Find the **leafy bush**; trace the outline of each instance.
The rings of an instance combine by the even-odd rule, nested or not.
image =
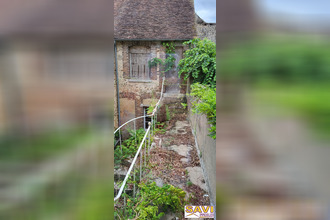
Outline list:
[[[139,184],[139,191],[135,197],[129,197],[127,200],[126,212],[122,213],[123,210],[116,210],[115,216],[121,216],[125,219],[151,219],[156,220],[161,218],[165,213],[169,211],[176,212],[183,212],[183,208],[185,204],[184,198],[186,193],[181,189],[175,187],[171,185],[164,185],[163,187],[159,187],[153,182],[151,183],[143,183]]]
[[[139,145],[142,141],[145,134],[145,130],[142,128],[135,131],[130,129],[126,130],[129,132],[130,136],[130,137],[122,142],[122,147],[117,146],[115,150],[114,151],[114,159],[115,165],[120,165],[123,161],[124,160],[134,157],[136,153],[138,148],[138,143]]]
[[[195,113],[201,113],[206,115],[208,119],[209,124],[211,124],[211,128],[209,130],[210,134],[208,135],[214,139],[216,139],[216,88],[210,88],[212,87],[206,85],[202,85],[198,83],[195,83],[191,85],[191,90],[192,88],[190,95],[196,98],[192,103],[192,111]]]
[[[197,38],[183,43],[187,46],[188,44],[189,48],[184,54],[184,58],[180,60],[178,67],[178,73],[180,77],[183,73],[185,81],[190,77],[192,77],[194,83],[198,82],[199,83],[208,85],[213,88],[216,87],[216,47],[215,43],[207,39],[202,39]]]

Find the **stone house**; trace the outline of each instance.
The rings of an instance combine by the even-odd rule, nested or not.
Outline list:
[[[159,65],[152,67],[149,66],[148,62],[154,58],[166,59],[167,54],[162,42],[172,42],[175,47],[175,51],[176,65],[183,55],[185,49],[182,44],[183,42],[197,37],[196,31],[194,5],[193,0],[174,0],[170,1],[158,0],[124,0],[115,0],[114,26],[115,34],[115,86],[116,90],[115,109],[115,127],[135,117],[143,116],[151,103],[159,98],[162,82],[162,76],[165,75],[165,95],[177,97],[181,94],[185,94],[186,86],[184,81],[178,78],[176,69],[164,73]],[[145,126],[141,120],[139,127]]]
[[[109,11],[113,6],[108,0],[71,0],[67,1],[47,0],[16,1],[2,0],[0,4],[0,60],[1,64],[0,79],[0,130],[5,131],[12,128],[23,128],[28,130],[41,129],[49,126],[79,123],[88,123],[89,119],[95,120],[108,114],[112,111],[109,107],[113,99],[112,79],[113,65],[113,44],[112,40],[113,32],[111,21],[113,16]]]

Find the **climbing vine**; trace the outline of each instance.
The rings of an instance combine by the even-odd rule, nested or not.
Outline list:
[[[215,88],[216,86],[216,47],[215,43],[207,39],[203,39],[195,38],[195,39],[185,42],[182,44],[189,46],[189,49],[185,51],[183,60],[182,58],[178,65],[178,73],[180,77],[183,73],[185,81],[190,77],[192,77],[194,83],[198,82],[205,85],[209,85],[210,87]]]
[[[175,67],[175,63],[176,59],[173,54],[175,54],[175,45],[172,43],[174,42],[164,42],[161,44],[165,47],[165,51],[167,56],[165,60],[163,61],[162,59],[158,58],[154,58],[150,60],[149,59],[148,65],[149,63],[149,67],[154,67],[158,65],[160,65],[163,70],[160,72],[164,73],[167,72],[171,70]]]

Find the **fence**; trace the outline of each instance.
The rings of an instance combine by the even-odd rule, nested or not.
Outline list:
[[[151,145],[151,136],[154,132],[157,120],[157,115],[163,95],[165,77],[163,77],[161,92],[160,97],[158,101],[155,106],[151,115],[142,116],[134,118],[128,121],[116,129],[114,133],[115,135],[118,131],[119,137],[119,146],[122,151],[122,140],[121,129],[128,125],[128,124],[133,123],[133,125],[135,136],[135,142],[137,142],[136,133],[136,121],[143,118],[148,117],[152,118],[150,123],[149,121],[148,127],[142,140],[127,173],[122,183],[117,195],[114,199],[115,202],[120,198],[124,190],[125,190],[126,184],[131,174],[133,169],[133,181],[136,181],[136,163],[139,157],[140,161],[139,166],[140,166],[139,173],[140,181],[144,173],[143,174],[142,165],[144,161],[144,167],[146,166],[147,154],[148,156],[150,151]],[[137,194],[136,193],[135,184],[133,184],[133,195]],[[124,205],[126,204],[126,200],[124,196]]]

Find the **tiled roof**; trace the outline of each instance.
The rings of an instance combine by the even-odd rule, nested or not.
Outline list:
[[[164,40],[191,39],[196,36],[195,23],[195,16],[193,0],[115,0],[115,16],[114,20],[115,32],[115,39],[130,40],[142,40],[146,39],[153,40]]]

